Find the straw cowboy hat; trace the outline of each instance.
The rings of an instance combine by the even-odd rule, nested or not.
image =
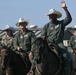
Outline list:
[[[14,28],[8,25],[6,25],[4,29],[3,30],[3,31],[10,30],[14,32],[16,30]]]
[[[27,26],[29,22],[29,20],[25,20],[22,18],[20,18],[18,22],[17,21],[16,26],[20,27],[19,26],[19,23],[26,23]]]
[[[58,19],[59,18],[62,16],[62,13],[58,11],[57,11],[54,9],[50,9],[48,14],[46,15],[49,16],[53,14],[56,14]]]

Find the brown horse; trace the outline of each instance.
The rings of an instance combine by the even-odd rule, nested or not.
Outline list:
[[[26,75],[29,71],[31,67],[31,63],[29,59],[27,58],[28,57],[24,58],[19,54],[18,54],[14,51],[13,50],[5,49],[4,52],[1,53],[2,57],[2,66],[1,64],[2,68],[2,72],[3,70],[2,75],[8,75],[6,74],[10,75],[8,74],[13,75]]]
[[[39,38],[36,39],[32,45],[32,52],[34,57],[33,58],[33,62],[31,70],[32,69],[34,73],[33,75],[64,75],[64,70],[62,61],[58,54],[57,54],[52,50],[48,47],[48,45],[46,41],[39,37]],[[71,75],[72,71],[72,66],[70,63],[70,75]]]

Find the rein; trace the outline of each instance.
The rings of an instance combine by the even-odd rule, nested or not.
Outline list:
[[[25,66],[28,68],[29,67],[25,64],[27,64],[21,55],[21,59],[23,60]]]
[[[38,65],[36,63],[36,71],[37,71],[39,75],[42,75],[38,69]]]
[[[31,69],[28,73],[27,75],[34,75],[34,73],[32,69],[31,67]],[[38,65],[36,64],[35,63],[36,67],[36,70],[39,75],[42,75],[38,69]]]

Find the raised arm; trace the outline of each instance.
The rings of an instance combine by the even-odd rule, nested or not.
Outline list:
[[[61,1],[61,7],[65,10],[66,16],[66,21],[64,21],[64,25],[68,25],[72,20],[72,18],[70,12],[69,12],[67,7],[65,1]]]

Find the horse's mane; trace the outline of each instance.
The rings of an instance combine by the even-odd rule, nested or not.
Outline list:
[[[38,39],[37,37],[33,43],[34,45],[34,43],[38,45],[42,45],[46,43],[47,45],[47,41],[40,37],[38,37]]]
[[[48,52],[50,48],[49,47],[47,41],[40,37],[38,37],[38,39],[37,37],[33,43],[32,48],[31,50],[35,51],[36,50],[42,50],[39,52],[47,51]],[[45,49],[44,50],[44,48],[45,48]]]

